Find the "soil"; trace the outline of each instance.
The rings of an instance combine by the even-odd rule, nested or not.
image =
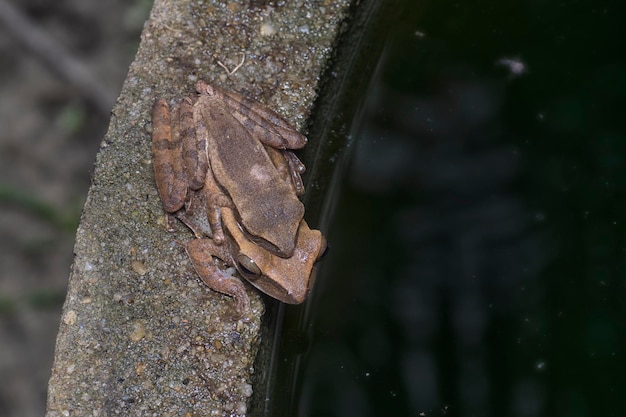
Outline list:
[[[108,116],[86,102],[81,93],[52,73],[37,57],[27,51],[0,25],[0,220],[0,365],[0,415],[8,417],[44,416],[48,381],[54,350],[54,344],[71,264],[74,233],[90,181],[90,174],[98,147],[107,127]],[[12,0],[12,4],[71,55],[85,64],[116,98],[139,42],[140,33],[151,6],[151,0],[111,0],[104,2],[97,0]]]

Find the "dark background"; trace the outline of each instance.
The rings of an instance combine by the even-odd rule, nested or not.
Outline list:
[[[282,363],[298,365],[295,379],[284,384],[296,399],[286,415],[319,416],[622,416],[626,410],[626,134],[624,119],[626,99],[626,58],[619,42],[624,38],[621,3],[608,1],[490,1],[396,1],[374,19],[374,37],[386,41],[383,54],[375,57],[377,70],[359,102],[363,110],[339,139],[348,141],[346,167],[331,203],[337,208],[326,232],[332,250],[321,265],[313,299]]]
[[[55,340],[71,262],[75,230],[88,187],[95,154],[107,127],[109,115],[84,99],[88,94],[67,83],[43,64],[39,56],[30,52],[16,40],[20,33],[11,33],[0,23],[0,417],[34,417],[43,415]],[[138,45],[140,32],[151,6],[151,1],[100,0],[26,0],[14,1],[2,0],[3,4],[9,3],[30,19],[33,26],[40,30],[67,54],[83,63],[111,97],[116,98]],[[21,27],[26,34],[32,33],[31,27]]]

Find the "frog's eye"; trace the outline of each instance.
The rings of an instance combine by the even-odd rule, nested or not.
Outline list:
[[[329,251],[329,246],[324,236],[322,234],[320,248],[316,261],[317,262],[321,260],[326,256]]]
[[[247,279],[253,280],[259,277],[263,274],[260,269],[256,263],[249,257],[241,253],[237,255],[237,260],[239,267],[240,272],[245,275]]]

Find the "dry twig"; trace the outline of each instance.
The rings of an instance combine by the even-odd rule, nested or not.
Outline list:
[[[228,76],[232,75],[238,70],[242,67],[245,61],[245,53],[242,53],[242,57],[241,61],[233,70],[229,70],[222,62],[218,61],[217,62],[218,65],[220,66],[227,72]]]

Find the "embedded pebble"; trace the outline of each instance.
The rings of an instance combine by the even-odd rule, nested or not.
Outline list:
[[[72,325],[76,323],[77,319],[77,313],[73,310],[69,310],[65,315],[64,319],[64,323],[68,325]]]
[[[136,374],[141,376],[147,367],[146,363],[140,362],[136,365],[135,370]]]
[[[253,388],[251,384],[246,383],[242,383],[240,390],[243,396],[245,397],[249,397],[251,396],[253,392]]]
[[[129,336],[130,340],[133,342],[137,342],[144,338],[146,334],[145,327],[142,322],[137,321],[133,323],[132,327],[133,327],[132,331]]]
[[[68,375],[70,375],[74,372],[76,368],[76,364],[71,364],[67,366],[66,371]]]
[[[247,408],[246,403],[242,401],[243,402],[238,402],[236,405],[235,411],[240,415],[245,415],[247,410]]]
[[[145,275],[148,271],[147,267],[144,264],[144,263],[138,260],[132,260],[131,265],[132,269],[138,274],[142,276]]]
[[[271,24],[267,22],[261,25],[260,30],[260,34],[263,36],[270,36],[276,33],[276,28]]]

